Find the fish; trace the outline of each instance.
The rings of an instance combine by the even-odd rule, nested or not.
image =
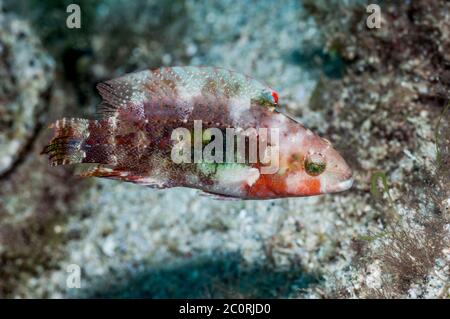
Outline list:
[[[351,188],[353,181],[351,168],[329,141],[319,136],[280,109],[278,93],[264,83],[241,73],[217,67],[174,66],[149,69],[128,74],[98,84],[97,89],[103,100],[98,106],[96,119],[63,118],[50,125],[55,135],[41,153],[47,154],[51,165],[77,165],[79,176],[106,178],[139,184],[158,189],[177,187],[194,188],[217,199],[256,200],[310,196],[346,191]]]

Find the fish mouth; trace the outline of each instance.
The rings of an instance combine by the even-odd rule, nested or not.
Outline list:
[[[353,177],[353,173],[349,173],[332,182],[327,185],[325,183],[324,192],[322,193],[336,193],[346,191],[350,189],[353,185],[354,180]]]
[[[353,184],[353,179],[351,176],[349,179],[339,182],[336,188],[338,192],[339,191],[345,191],[351,188]]]
[[[348,178],[340,181],[336,181],[335,183],[331,183],[328,185],[323,185],[322,192],[323,194],[330,193],[336,193],[345,191],[349,190],[352,186],[354,181],[352,175]]]

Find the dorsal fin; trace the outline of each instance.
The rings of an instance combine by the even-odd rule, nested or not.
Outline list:
[[[97,108],[97,114],[106,117],[113,116],[118,109],[129,107],[137,107],[142,104],[142,103],[146,97],[141,83],[148,81],[150,77],[150,71],[142,71],[140,72],[132,73],[118,78],[99,83],[97,89],[103,100]]]
[[[126,107],[141,107],[144,102],[149,100],[158,101],[167,106],[175,106],[177,101],[190,101],[192,97],[204,96],[215,97],[222,99],[229,99],[253,101],[263,106],[275,107],[277,103],[276,94],[271,88],[248,76],[232,71],[220,68],[210,67],[191,67],[174,67],[160,68],[152,71],[147,70],[130,74],[98,84],[97,88],[104,101],[98,107],[97,113],[103,116],[113,116],[118,109]]]

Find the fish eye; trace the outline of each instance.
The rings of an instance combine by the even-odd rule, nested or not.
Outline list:
[[[305,170],[308,175],[313,176],[317,176],[323,173],[326,167],[326,160],[324,156],[320,153],[311,153],[311,154],[306,155],[304,165],[305,163]]]

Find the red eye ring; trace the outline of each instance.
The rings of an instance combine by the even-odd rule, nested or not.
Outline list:
[[[278,94],[274,91],[272,91],[271,94],[274,99],[274,103],[277,104],[278,104]]]

